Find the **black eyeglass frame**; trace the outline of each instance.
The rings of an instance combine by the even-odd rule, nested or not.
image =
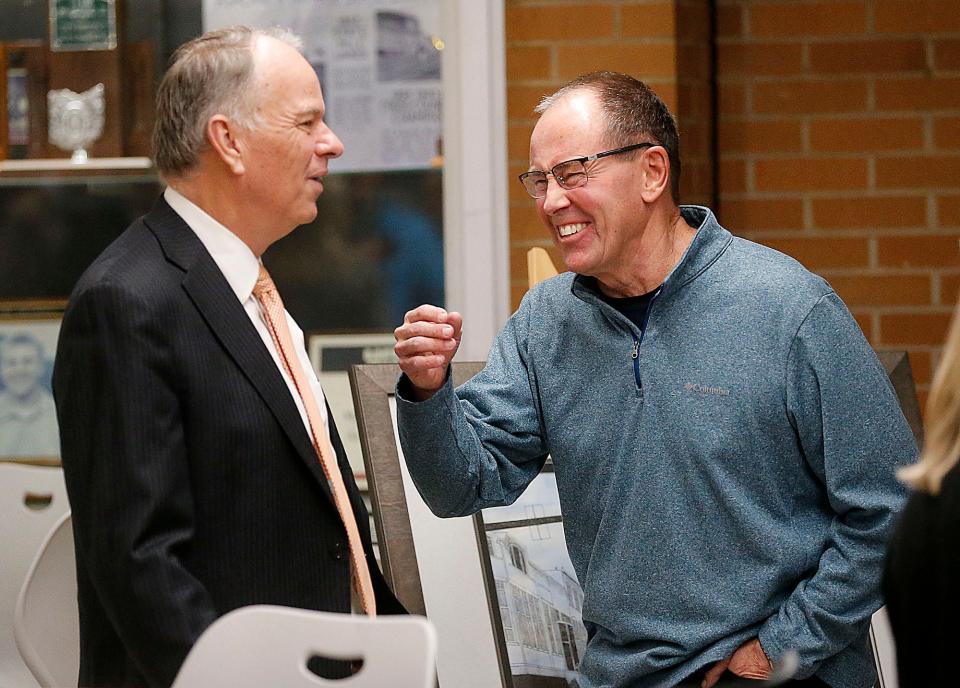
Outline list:
[[[605,151],[589,156],[574,158],[563,161],[555,165],[547,172],[540,170],[530,170],[519,175],[518,178],[524,188],[530,196],[536,199],[546,197],[546,189],[542,195],[537,195],[530,190],[525,181],[533,175],[544,174],[544,181],[548,176],[553,176],[559,186],[567,191],[586,185],[588,178],[586,171],[586,164],[602,158],[644,148],[658,147],[663,144],[648,142],[641,142]],[[563,176],[556,173],[556,169],[574,162],[579,162],[584,168],[584,173],[583,181],[574,185],[568,186]]]

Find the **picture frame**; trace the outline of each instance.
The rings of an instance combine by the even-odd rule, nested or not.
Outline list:
[[[395,342],[393,333],[379,333],[331,334],[311,334],[307,336],[307,346],[308,356],[323,390],[325,398],[334,417],[340,439],[346,453],[359,489],[365,493],[368,488],[359,435],[350,386],[349,369],[353,364],[397,362],[393,349]]]
[[[59,435],[51,385],[53,366],[62,315],[62,303],[50,301],[0,303],[0,461],[52,466],[60,466]]]
[[[542,674],[534,678],[515,675],[518,653],[511,652],[509,635],[518,631],[516,627],[504,628],[503,577],[495,575],[490,557],[495,557],[488,534],[526,528],[562,528],[562,516],[547,507],[543,513],[525,513],[524,495],[512,506],[488,510],[471,518],[441,519],[432,515],[417,493],[406,471],[396,427],[395,385],[401,371],[398,364],[352,365],[350,379],[384,574],[393,591],[411,613],[426,614],[439,629],[438,674],[440,688],[478,687],[522,688],[528,685],[576,686],[575,672],[569,666],[578,664],[579,656],[570,654],[578,639],[585,642],[585,632],[578,638],[572,623],[566,637],[559,637],[566,667],[553,667],[551,684]],[[877,356],[886,371],[919,446],[923,438],[923,425],[908,355],[905,351],[878,351]],[[890,662],[889,639],[871,629],[871,638],[879,669]],[[458,386],[481,370],[483,363],[453,363],[453,383]],[[552,473],[552,464],[548,461],[536,480]],[[577,606],[573,602],[564,615],[569,618]],[[562,530],[550,535],[562,544]],[[540,617],[555,620],[549,610],[544,614],[541,607]],[[555,643],[546,633],[541,640],[548,645]],[[507,556],[501,543],[500,558]]]

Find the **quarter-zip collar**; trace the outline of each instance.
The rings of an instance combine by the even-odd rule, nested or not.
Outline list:
[[[731,233],[719,225],[713,212],[706,207],[690,205],[680,206],[681,217],[691,226],[697,228],[696,234],[680,260],[667,276],[660,289],[657,300],[661,301],[696,278],[720,257],[730,244],[733,238]],[[603,303],[599,296],[599,289],[594,278],[578,274],[570,285],[573,295],[590,304]]]

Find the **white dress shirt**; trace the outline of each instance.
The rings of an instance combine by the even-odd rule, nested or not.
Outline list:
[[[260,261],[240,238],[169,185],[164,192],[164,199],[194,232],[210,254],[239,300],[264,343],[288,387],[308,434],[312,438],[309,421],[301,398],[292,379],[285,369],[268,328],[261,305],[252,292],[259,274]],[[303,331],[285,309],[285,315],[296,352],[314,394],[327,432],[328,421],[324,395],[306,351]]]

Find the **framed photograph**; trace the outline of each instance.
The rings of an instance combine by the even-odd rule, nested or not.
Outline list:
[[[307,337],[308,354],[334,418],[340,438],[352,467],[354,476],[361,491],[367,491],[367,482],[356,418],[352,401],[348,371],[352,364],[395,363],[397,359],[393,351],[395,340],[392,333],[372,333],[368,334],[314,334]]]
[[[32,310],[29,306],[0,306],[0,461],[13,461],[42,465],[59,465],[59,434],[51,387],[53,364],[62,311],[52,311],[37,303]]]
[[[582,620],[583,594],[566,551],[556,480],[550,460],[519,499],[510,506],[485,510],[471,518],[439,519],[431,513],[418,494],[405,467],[396,427],[395,385],[400,372],[397,364],[351,366],[350,378],[384,575],[402,603],[413,613],[426,614],[438,628],[438,677],[441,688],[482,687],[518,688],[541,687],[571,688],[580,684],[577,673],[587,640]],[[904,351],[877,352],[919,444],[922,440],[922,423],[908,356]],[[454,384],[461,384],[482,369],[481,363],[454,363]],[[870,631],[874,649],[887,657],[886,640]]]

